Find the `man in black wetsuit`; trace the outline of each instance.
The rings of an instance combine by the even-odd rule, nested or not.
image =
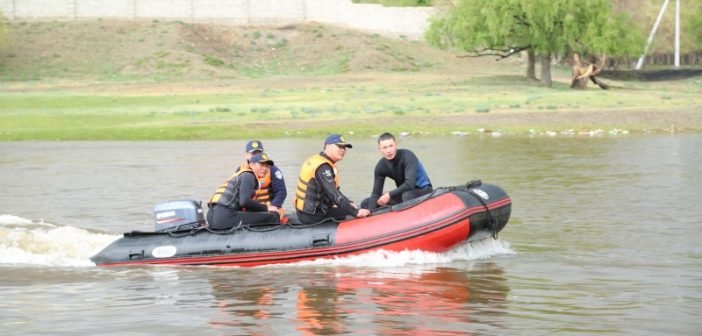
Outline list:
[[[412,151],[405,149],[397,149],[397,145],[395,137],[391,134],[386,132],[381,135],[378,139],[378,146],[379,150],[383,156],[376,165],[374,172],[374,182],[371,196],[362,202],[362,207],[371,210],[379,207],[396,204],[433,192],[431,183],[425,169],[417,157]],[[383,193],[385,178],[387,177],[395,181],[396,188],[388,192]]]
[[[265,177],[273,163],[265,152],[258,152],[249,161],[248,167],[244,167],[236,172],[216,190],[208,202],[209,210],[207,216],[210,227],[217,229],[226,229],[240,224],[280,223],[277,206],[263,204],[254,199],[256,192],[259,188],[259,178]]]
[[[303,163],[298,180],[294,204],[298,218],[302,224],[310,224],[329,219],[342,220],[348,216],[357,217],[367,217],[370,213],[368,209],[358,209],[354,203],[341,193],[338,172],[336,165],[345,156],[347,149],[352,148],[351,144],[346,142],[343,136],[334,133],[326,138],[323,151],[310,157]]]

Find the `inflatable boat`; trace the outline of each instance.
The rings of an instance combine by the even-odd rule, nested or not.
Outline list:
[[[418,250],[433,252],[443,252],[466,241],[495,238],[508,222],[511,212],[511,199],[499,186],[472,181],[465,185],[438,188],[428,195],[392,206],[374,210],[370,217],[308,224],[301,224],[293,218],[286,224],[252,225],[241,224],[228,230],[213,230],[205,225],[201,207],[194,201],[186,202],[182,201],[166,203],[154,209],[155,232],[128,232],[90,259],[99,266],[164,265],[257,266],[347,256],[380,249],[391,251]]]

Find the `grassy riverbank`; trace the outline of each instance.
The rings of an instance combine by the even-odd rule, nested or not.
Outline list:
[[[555,67],[554,88],[544,88],[523,78],[524,64],[518,59],[496,62],[491,59],[460,58],[453,54],[435,50],[420,42],[386,38],[319,26],[290,27],[271,29],[195,26],[178,23],[75,22],[71,23],[13,24],[14,39],[32,39],[33,45],[15,45],[4,52],[0,86],[0,140],[85,140],[230,139],[311,136],[334,131],[364,135],[376,134],[384,130],[424,134],[467,134],[490,130],[508,134],[534,134],[612,132],[702,131],[702,77],[650,82],[605,79],[613,88],[607,92],[594,88],[583,91],[570,90],[568,67]],[[62,31],[64,43],[52,43]],[[92,30],[99,31],[98,38],[88,33]]]

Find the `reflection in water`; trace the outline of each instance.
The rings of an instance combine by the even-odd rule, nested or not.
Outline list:
[[[335,282],[333,278],[327,281],[321,282],[317,280],[304,286],[298,290],[297,295],[295,323],[296,321],[296,329],[304,335],[331,334],[340,334],[343,329],[341,321],[343,315],[340,308],[342,293],[332,286]],[[324,276],[331,278],[334,274],[328,273]]]
[[[265,330],[266,320],[270,318],[270,308],[273,302],[274,289],[269,285],[263,285],[256,287],[249,286],[244,287],[235,279],[211,278],[210,280],[216,301],[215,304],[220,313],[214,315],[210,322],[210,326],[216,330],[222,330],[226,335],[226,330],[230,329],[237,330],[247,329],[253,331],[249,335],[266,335],[260,331]]]
[[[432,335],[465,334],[466,330],[474,329],[469,324],[479,323],[480,317],[474,316],[475,310],[501,308],[505,301],[509,289],[506,284],[503,270],[492,263],[486,263],[469,272],[453,268],[445,267],[413,273],[402,273],[356,274],[338,279],[337,287],[340,291],[354,293],[359,304],[357,308],[348,310],[346,314],[373,316],[375,330],[367,330],[373,333],[385,335]]]
[[[471,270],[465,270],[448,267],[433,268],[425,266],[419,268],[386,270],[347,268],[337,268],[334,273],[326,269],[309,270],[305,267],[304,272],[286,272],[285,285],[279,282],[278,277],[268,277],[257,285],[244,284],[238,279],[223,273],[213,275],[210,279],[216,307],[221,312],[210,320],[210,325],[226,334],[234,330],[245,331],[249,334],[266,334],[288,328],[274,325],[270,319],[279,321],[285,316],[297,333],[305,335],[366,334],[391,335],[440,335],[465,334],[467,330],[489,330],[497,325],[496,315],[503,314],[509,289],[503,269],[493,263],[471,264]]]

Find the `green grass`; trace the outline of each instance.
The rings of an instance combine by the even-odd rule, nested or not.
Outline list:
[[[585,111],[619,113],[623,111],[665,111],[684,108],[701,113],[702,97],[694,80],[663,84],[627,83],[627,87],[608,91],[593,89],[582,91],[571,90],[564,83],[552,88],[538,87],[514,77],[483,77],[460,81],[446,81],[440,76],[423,76],[419,81],[408,75],[384,76],[364,81],[361,86],[355,78],[340,76],[330,77],[261,79],[259,85],[251,86],[253,80],[229,82],[227,93],[133,94],[105,88],[106,92],[89,92],[85,89],[56,90],[3,90],[0,94],[0,140],[113,140],[198,139],[240,139],[254,136],[265,137],[307,136],[342,131],[363,135],[376,134],[389,128],[432,134],[448,134],[457,130],[473,130],[479,128],[498,128],[507,133],[526,133],[529,129],[608,128],[623,128],[632,127],[655,128],[656,120],[640,125],[636,121],[613,126],[612,120],[546,120],[538,116],[543,113]],[[459,122],[470,115],[495,118],[491,120],[467,120],[466,125]],[[276,83],[277,88],[263,88]],[[502,121],[507,116],[514,120]]]
[[[702,130],[702,78],[659,82],[603,80],[613,87],[609,92],[593,88],[579,92],[569,89],[570,69],[553,66],[554,88],[546,88],[523,78],[524,66],[518,62],[456,57],[453,53],[432,49],[422,42],[388,38],[313,24],[288,29],[199,25],[179,22],[86,20],[73,22],[13,23],[12,32],[15,40],[22,41],[0,55],[0,141],[27,140],[86,140],[231,139],[311,136],[332,132],[347,132],[359,135],[371,135],[390,130],[423,134],[450,134],[455,131],[470,132],[480,128],[500,130],[505,134],[530,134],[530,130],[600,129],[625,128],[642,130],[663,129],[674,124],[689,130]],[[672,117],[670,111],[683,111]]]

